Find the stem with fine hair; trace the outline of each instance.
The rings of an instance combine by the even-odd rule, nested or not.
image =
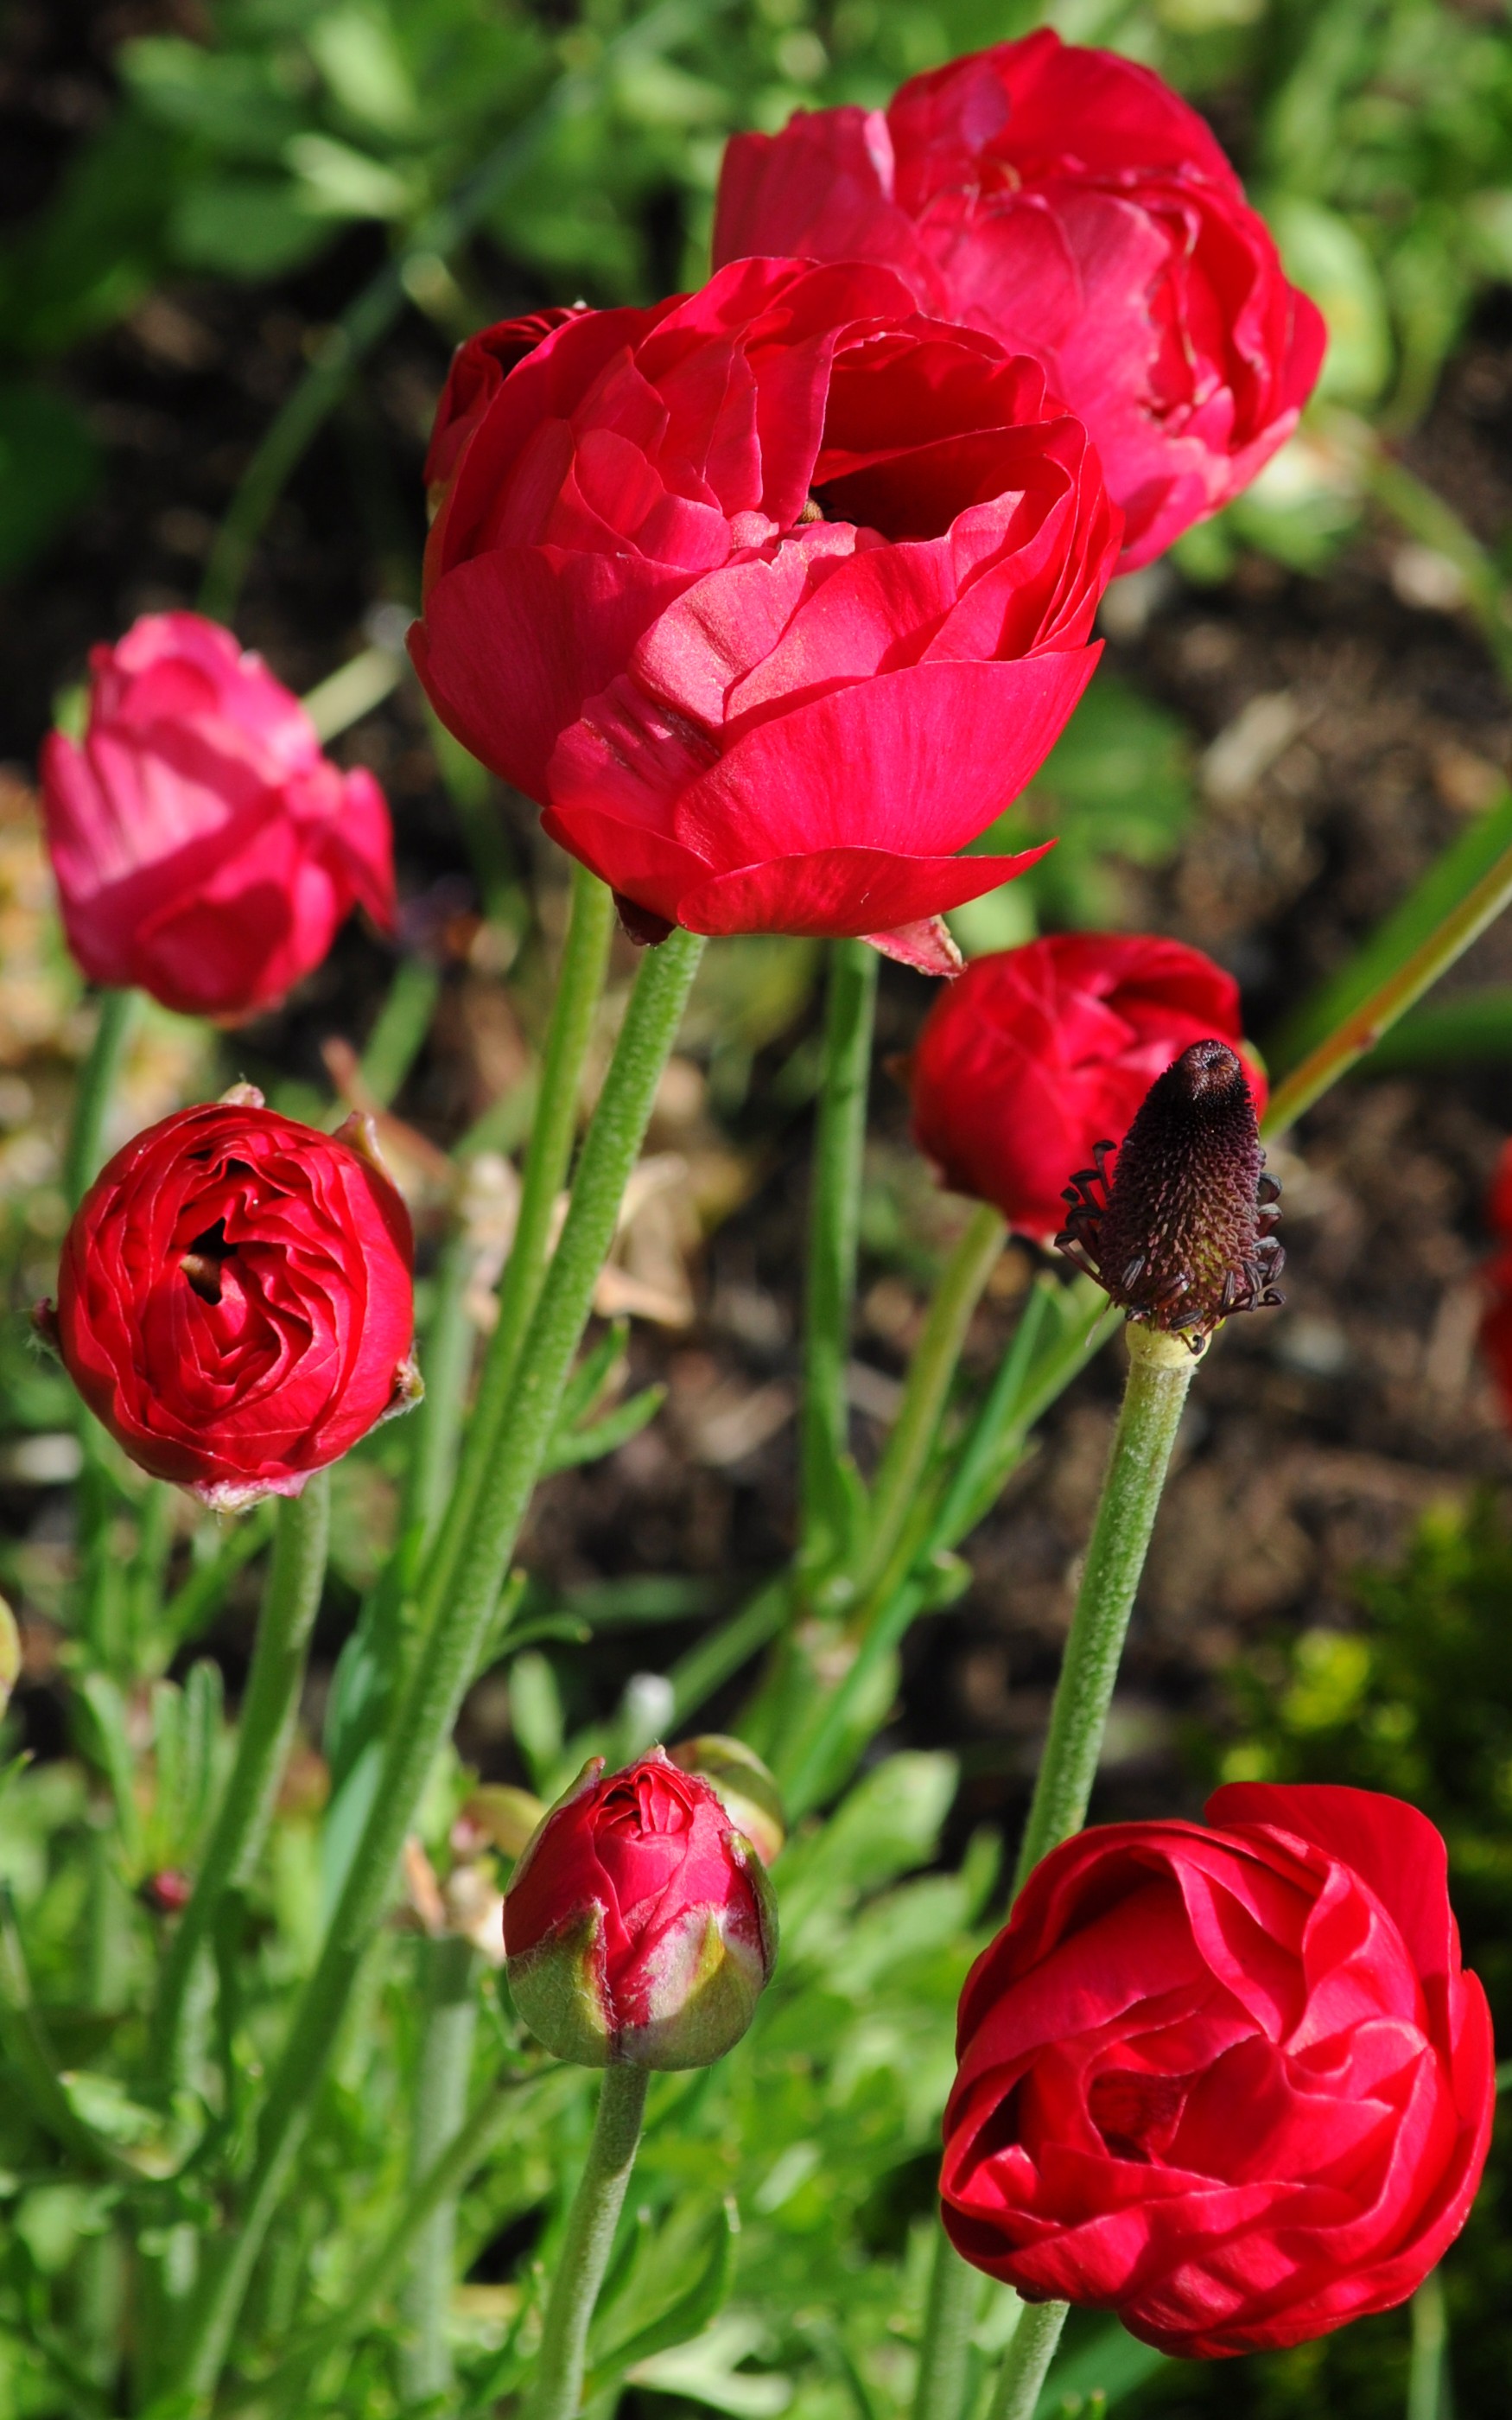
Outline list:
[[[1078,1830],[1085,1821],[1128,1623],[1196,1360],[1186,1342],[1177,1335],[1131,1323],[1125,1327],[1130,1357],[1126,1387],[1068,1635],[1047,1736],[1018,1858],[1015,1893],[1046,1853]]]
[[[464,2120],[477,2013],[476,1952],[467,1938],[452,1934],[422,1942],[420,1953],[427,1977],[425,2017],[418,2052],[409,2167],[411,2192],[453,2141]],[[416,2236],[400,2312],[410,2333],[399,2350],[401,2394],[414,2403],[449,2393],[454,2380],[447,2328],[455,2257],[456,2200],[455,2191],[439,2200]]]
[[[183,2081],[191,2052],[193,1989],[201,1954],[208,1947],[224,1895],[248,1879],[262,1847],[296,1721],[310,1640],[325,1578],[330,1526],[331,1481],[328,1469],[311,1476],[301,1495],[282,1500],[247,1684],[240,1712],[235,1761],[203,1854],[193,1891],[181,1916],[164,1966],[150,2036],[149,2071],[158,2088],[167,2091]]]
[[[912,2420],[959,2420],[965,2401],[971,2336],[980,2294],[980,2274],[959,2257],[942,2226],[936,2226]]]
[[[1069,2307],[1064,2302],[1050,2302],[1024,2307],[1008,2349],[988,2413],[988,2420],[1033,2420],[1046,2376],[1063,2329]]]
[[[907,1372],[901,1405],[879,1464],[872,1490],[874,1516],[858,1588],[864,1591],[881,1578],[914,1508],[973,1313],[1000,1254],[1006,1231],[1002,1216],[990,1205],[978,1203],[943,1272]]]
[[[704,943],[679,930],[645,956],[586,1140],[565,1223],[521,1351],[496,1451],[449,1586],[418,1646],[388,1738],[378,1786],[314,1970],[303,1987],[270,2085],[242,2206],[217,2243],[184,2319],[171,2387],[201,2409],[215,2389],[249,2279],[304,2137],[358,1971],[386,1909],[402,1842],[489,1634],[502,1580],[556,1418],[619,1212]]]
[[[1447,2325],[1442,2274],[1434,2269],[1423,2281],[1411,2300],[1411,2351],[1406,2420],[1442,2420],[1444,2405]]]
[[[596,876],[574,863],[570,920],[547,1044],[513,1244],[501,1284],[498,1319],[488,1347],[460,1466],[425,1576],[425,1608],[432,1612],[453,1580],[478,1499],[495,1458],[523,1342],[542,1290],[556,1202],[566,1180],[576,1129],[582,1074],[608,964],[614,917],[611,892]]]
[[[65,1155],[64,1187],[69,1211],[76,1209],[100,1166],[103,1135],[111,1103],[142,1004],[142,995],[134,990],[110,989],[100,993],[98,1017],[91,1047],[80,1073]]]
[[[524,2404],[524,2420],[574,2420],[580,2403],[589,2328],[608,2263],[639,2143],[649,2076],[645,2068],[618,2064],[605,2069],[594,2133],[548,2295],[535,2375]]]
[[[815,1137],[809,1258],[801,1448],[802,1524],[805,1550],[811,1563],[822,1563],[834,1550],[843,1527],[848,1434],[846,1379],[857,1249],[862,1163],[878,962],[876,950],[857,939],[831,943],[824,1042],[823,1072]]]

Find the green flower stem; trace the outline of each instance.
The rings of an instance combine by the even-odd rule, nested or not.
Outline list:
[[[913,2420],[960,2420],[965,2400],[970,2355],[970,2341],[980,2295],[980,2274],[959,2257],[941,2226],[937,2226],[913,2408]]]
[[[846,1380],[857,1249],[862,1164],[878,963],[877,952],[860,940],[839,940],[831,945],[824,1044],[824,1068],[817,1121],[812,1180],[801,1445],[802,1526],[805,1550],[811,1562],[822,1562],[833,1552],[843,1531],[848,1431]]]
[[[1126,1327],[1130,1359],[1126,1388],[1072,1619],[1046,1740],[1015,1873],[1015,1892],[1047,1852],[1079,1829],[1085,1821],[1122,1648],[1166,1472],[1196,1361],[1181,1338],[1131,1323]]]
[[[426,1041],[442,987],[440,969],[428,959],[412,957],[400,961],[360,1060],[360,1074],[365,1092],[383,1108],[389,1107],[402,1087]]]
[[[1379,1043],[1381,1038],[1512,902],[1512,849],[1505,848],[1428,935],[1326,1035],[1272,1094],[1261,1129],[1268,1138],[1282,1134]]]
[[[1025,2306],[1007,2351],[988,2414],[988,2420],[1033,2420],[1049,2366],[1057,2350],[1069,2307],[1058,2301]]]
[[[409,1687],[396,1711],[374,1801],[316,1966],[301,1995],[270,2085],[242,2208],[218,2242],[185,2320],[173,2386],[203,2403],[213,2393],[252,2271],[304,2137],[358,1970],[387,1907],[399,1850],[491,1629],[498,1595],[591,1308],[593,1290],[613,1235],[623,1191],[638,1155],[703,946],[702,939],[678,930],[644,959],[585,1144],[566,1221],[523,1347],[498,1446],[451,1583],[413,1659]]]
[[[913,1512],[974,1311],[1001,1252],[1006,1225],[995,1208],[978,1204],[943,1273],[907,1373],[902,1403],[880,1462],[872,1490],[875,1512],[858,1588],[868,1590],[883,1576]]]
[[[419,2047],[410,2161],[410,2192],[453,2142],[465,2118],[478,2005],[475,1985],[477,1953],[467,1938],[450,1934],[421,1945],[427,1981],[425,2020]],[[439,2200],[416,2236],[401,2309],[410,2338],[400,2347],[399,2368],[401,2394],[414,2402],[449,2395],[454,2381],[447,2325],[455,2272],[457,2195],[454,2192]]]
[[[1431,2271],[1411,2299],[1411,2355],[1405,2420],[1440,2420],[1444,2407],[1445,2360],[1447,2346],[1447,2321],[1441,2272]]]
[[[575,2197],[556,2272],[551,2280],[535,2374],[524,2405],[524,2420],[575,2420],[581,2397],[589,2328],[612,2248],[614,2236],[639,2145],[649,2076],[645,2069],[628,2064],[605,2069],[595,2125],[584,2172]]]
[[[80,1073],[64,1161],[64,1186],[69,1210],[75,1210],[101,1166],[102,1140],[111,1104],[142,1004],[142,995],[132,990],[106,990],[100,993],[98,1020],[90,1049]]]
[[[235,1761],[207,1844],[192,1897],[181,1916],[164,1965],[150,2040],[149,2070],[157,2088],[167,2091],[184,2081],[192,2049],[192,2004],[196,1967],[212,1936],[224,1893],[248,1880],[262,1848],[296,1721],[311,1637],[324,1584],[330,1532],[331,1479],[328,1470],[311,1476],[301,1495],[281,1502],[250,1672],[241,1707]]]
[[[523,1342],[542,1291],[556,1201],[566,1180],[578,1117],[582,1073],[607,969],[613,926],[612,894],[594,876],[574,864],[570,921],[543,1065],[515,1236],[501,1287],[498,1321],[490,1340],[458,1474],[425,1580],[425,1612],[431,1615],[453,1582],[482,1490],[495,1461]]]

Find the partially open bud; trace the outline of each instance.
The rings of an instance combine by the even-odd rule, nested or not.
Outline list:
[[[1057,1244],[1138,1323],[1183,1336],[1196,1354],[1224,1317],[1282,1302],[1273,1283],[1284,1263],[1282,1248],[1273,1233],[1280,1186],[1265,1173],[1253,1100],[1240,1058],[1223,1043],[1211,1039],[1191,1045],[1152,1086],[1119,1150],[1111,1180],[1105,1172],[1113,1143],[1094,1145],[1095,1168],[1076,1173],[1062,1198],[1072,1206]]]
[[[674,1745],[669,1752],[675,1765],[708,1781],[717,1793],[733,1825],[755,1848],[764,1866],[770,1866],[784,1845],[786,1835],[785,1812],[776,1780],[761,1758],[742,1741],[727,1734],[702,1734]]]
[[[593,2067],[623,2062],[676,2071],[712,2064],[744,2034],[776,1962],[776,1905],[760,1856],[732,1821],[714,1788],[656,1751],[607,1778],[601,1759],[592,1759],[570,1792],[548,1812],[520,1861],[503,1904],[509,1987],[518,2010],[538,2040],[559,2057]]]

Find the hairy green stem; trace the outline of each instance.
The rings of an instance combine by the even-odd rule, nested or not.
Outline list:
[[[64,1161],[64,1187],[69,1209],[74,1211],[99,1171],[102,1154],[102,1140],[112,1101],[142,1004],[142,995],[134,990],[103,990],[99,996],[98,1020],[90,1048],[79,1076]]]
[[[966,2396],[971,2335],[980,2296],[980,2274],[959,2257],[942,2227],[936,2229],[913,2408],[913,2420],[960,2420]]]
[[[1177,1336],[1130,1323],[1126,1330],[1130,1357],[1127,1384],[1077,1595],[1015,1877],[1015,1892],[1046,1853],[1079,1829],[1085,1821],[1127,1627],[1195,1363],[1186,1342]]]
[[[882,1577],[914,1509],[972,1317],[1001,1251],[1006,1230],[1001,1215],[990,1205],[978,1204],[942,1275],[908,1369],[901,1405],[879,1464],[872,1490],[874,1516],[858,1588],[865,1591]]]
[[[395,1713],[377,1792],[313,1972],[303,1988],[270,2085],[242,2208],[217,2243],[184,2324],[173,2385],[202,2403],[213,2392],[269,2223],[289,2180],[347,2006],[353,1980],[386,1909],[402,1842],[490,1632],[498,1596],[590,1309],[592,1297],[702,949],[701,939],[678,930],[644,959],[585,1144],[566,1221],[518,1361],[499,1444],[450,1585],[414,1656],[408,1689]]]
[[[1007,2351],[988,2414],[988,2420],[1032,2420],[1068,2314],[1068,2305],[1057,2301],[1025,2306]]]
[[[476,1952],[467,1938],[451,1934],[421,1945],[427,1976],[426,2010],[419,2049],[409,2166],[411,2192],[454,2140],[464,2121],[477,2015]],[[416,2236],[400,2311],[409,2333],[399,2352],[399,2374],[402,2395],[415,2402],[450,2394],[453,2377],[448,2324],[455,2258],[456,2198],[455,2192],[439,2200]]]
[[[814,1144],[808,1280],[801,1449],[802,1523],[805,1550],[811,1562],[824,1562],[838,1545],[844,1517],[848,1428],[846,1381],[857,1249],[862,1164],[878,963],[877,952],[861,940],[832,942],[824,1039],[824,1066]]]
[[[151,2033],[148,2069],[158,2090],[168,2090],[184,2081],[191,2050],[193,1989],[201,1955],[208,1949],[224,1895],[247,1881],[261,1851],[296,1722],[310,1641],[325,1578],[330,1532],[331,1474],[324,1470],[310,1477],[301,1495],[282,1500],[249,1675],[240,1712],[236,1757],[200,1865],[193,1894],[181,1916],[165,1962]]]
[[[1406,2420],[1440,2420],[1444,2408],[1445,2359],[1447,2345],[1447,2322],[1441,2272],[1431,2271],[1411,2299],[1411,2353]]]
[[[611,892],[594,875],[574,863],[570,919],[526,1160],[516,1232],[500,1289],[499,1316],[489,1342],[458,1473],[425,1579],[424,1611],[431,1615],[454,1581],[468,1530],[496,1454],[525,1336],[538,1302],[546,1270],[555,1205],[567,1177],[578,1117],[582,1074],[607,969],[614,919]]]
[[[575,2420],[581,2397],[589,2328],[612,2248],[614,2236],[639,2145],[649,2076],[645,2069],[628,2064],[605,2069],[594,2133],[548,2295],[535,2374],[524,2404],[524,2420]]]

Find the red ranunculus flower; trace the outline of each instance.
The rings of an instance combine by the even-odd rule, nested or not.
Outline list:
[[[386,930],[394,919],[391,824],[382,793],[367,770],[343,772],[325,757],[304,707],[227,629],[194,613],[177,612],[140,618],[118,644],[93,649],[87,728],[82,746],[56,731],[45,741],[40,766],[46,832],[69,944],[86,975],[100,985],[141,987],[172,1010],[238,1020],[272,1005],[325,958],[340,923],[359,904]]]
[[[266,1495],[298,1495],[309,1475],[336,1460],[381,1419],[415,1400],[410,1223],[400,1194],[370,1156],[362,1121],[349,1122],[361,1148],[269,1111],[250,1086],[223,1102],[186,1109],[140,1134],[110,1161],[84,1200],[63,1244],[57,1311],[47,1323],[69,1373],[92,1411],[139,1466],[222,1508],[237,1509]]]
[[[883,269],[764,260],[728,268],[699,293],[652,307],[574,315],[507,372],[474,420],[430,535],[424,617],[410,637],[416,666],[440,718],[471,751],[544,806],[547,830],[640,911],[640,929],[864,935],[938,970],[952,962],[925,921],[1004,880],[1030,860],[956,857],[1031,777],[1074,706],[1096,659],[1088,632],[1118,547],[1118,524],[1084,429],[1045,396],[1042,374],[981,334],[920,320],[901,281]],[[448,429],[473,410],[471,368],[467,400],[440,407]]]
[[[1220,1789],[1206,1809],[1212,1829],[1183,1821],[1132,1823],[1085,1831],[1045,1857],[965,1983],[958,2025],[959,2076],[945,2115],[944,2223],[962,2256],[1027,2296],[1113,2309],[1132,2334],[1171,2354],[1208,2358],[1292,2345],[1404,2301],[1437,2262],[1467,2217],[1489,2144],[1495,2092],[1490,2019],[1480,1981],[1461,1969],[1442,1838],[1422,1813],[1392,1797],[1342,1787],[1252,1784]]]
[[[715,259],[776,252],[886,262],[904,274],[924,310],[992,332],[1012,351],[1031,353],[1097,442],[1111,494],[1125,512],[1123,571],[1148,562],[1188,526],[1241,491],[1293,428],[1321,366],[1326,331],[1314,304],[1287,282],[1272,240],[1204,121],[1145,67],[1036,31],[905,83],[885,114],[849,107],[795,116],[779,135],[739,135],[727,148],[716,221]]]
[[[559,2056],[590,2066],[626,2062],[663,2070],[709,2065],[744,2034],[776,1961],[776,1908],[762,1861],[709,1783],[674,1764],[658,1749],[622,1772],[603,1776],[603,1758],[593,1759],[572,1789],[547,1815],[521,1859],[504,1900],[504,1936],[511,1993],[532,2031]]]
[[[556,327],[583,313],[584,305],[551,307],[481,330],[455,349],[434,423],[423,473],[426,492],[439,504],[455,473],[463,447],[493,400],[508,373]]]
[[[1200,952],[1160,937],[1074,932],[978,958],[933,1004],[911,1064],[914,1138],[950,1188],[993,1203],[1016,1231],[1045,1243],[1065,1224],[1064,1190],[1101,1140],[1119,1143],[1152,1083],[1192,1042],[1217,1038],[1239,1047],[1242,1030],[1237,985]],[[1256,1064],[1245,1063],[1257,1110],[1263,1109],[1268,1090]]]

